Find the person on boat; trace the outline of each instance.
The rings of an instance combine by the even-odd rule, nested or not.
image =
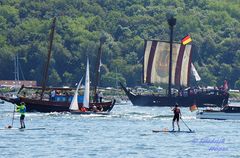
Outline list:
[[[99,100],[99,96],[98,92],[96,92],[95,97],[95,102],[98,103],[99,102],[98,98]]]
[[[95,105],[94,105],[92,109],[93,112],[99,112],[99,111]]]
[[[81,107],[80,110],[82,112],[86,112],[87,111],[85,107]]]
[[[172,124],[173,130],[172,128],[173,132],[175,130],[174,127],[174,122],[177,121],[178,131],[180,131],[179,120],[179,119],[181,116],[181,112],[179,106],[178,108],[178,104],[176,104],[174,108],[172,110],[174,113],[173,122],[172,120]]]
[[[98,109],[100,110],[98,111],[103,111],[103,108],[101,104]]]
[[[99,98],[100,104],[102,101],[103,97],[103,93],[101,91],[99,94]]]
[[[51,101],[54,101],[55,99],[56,91],[54,90],[52,90],[50,96],[51,94]]]
[[[21,114],[20,117],[20,122],[21,128],[25,128],[25,125],[24,120],[26,111],[26,107],[24,102],[21,102],[20,105],[17,105],[17,110],[15,110]]]

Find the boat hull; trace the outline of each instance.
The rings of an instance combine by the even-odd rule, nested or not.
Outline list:
[[[125,87],[121,85],[126,94],[133,105],[140,106],[160,106],[158,107],[167,106],[174,106],[177,102],[179,106],[185,107],[189,107],[195,104],[196,105],[199,107],[212,106],[216,106],[220,107],[227,104],[228,102],[229,94],[227,93],[220,94],[208,93],[193,94],[186,96],[171,96],[173,97],[154,95],[147,95],[135,94],[126,89]]]
[[[219,112],[221,111],[217,112],[219,111],[211,112],[204,111],[202,112],[197,112],[196,117],[196,118],[201,119],[210,119],[225,120],[240,120],[240,113],[233,113]]]
[[[25,102],[27,112],[69,112],[70,102],[62,102],[43,100],[38,100],[21,97],[20,98],[12,99],[4,97],[0,97],[0,99],[10,102],[14,104],[18,104],[21,102]],[[98,107],[101,106],[102,106],[104,112],[105,111],[110,112],[114,106],[115,104],[115,100],[109,102],[95,103],[90,103],[90,108],[94,106]],[[82,107],[82,103],[79,103],[79,108]]]

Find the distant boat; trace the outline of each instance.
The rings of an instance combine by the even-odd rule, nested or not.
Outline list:
[[[110,109],[103,108],[104,106],[107,102],[100,102],[90,103],[90,83],[89,64],[89,60],[87,59],[86,77],[85,78],[84,97],[83,104],[80,105],[80,109],[75,98],[77,98],[78,92],[78,90],[80,86],[82,80],[80,80],[80,81],[77,88],[75,92],[75,94],[70,106],[70,112],[73,114],[96,114],[107,115],[112,109],[115,103],[115,99],[112,103],[112,105]]]
[[[172,84],[176,87],[188,87],[189,83],[190,74],[191,66],[191,55],[192,45],[183,45],[179,43],[174,43],[172,40],[173,25],[171,28],[170,42],[165,41],[149,40],[145,40],[145,46],[143,66],[143,73],[142,77],[145,84],[168,84],[168,95],[152,94],[145,94],[135,93],[128,89],[122,84],[120,83],[121,87],[125,92],[132,104],[138,106],[174,106],[177,102],[179,106],[184,106],[188,107],[195,104],[199,107],[211,105],[212,106],[222,106],[227,104],[228,102],[229,95],[227,91],[219,90],[212,90],[193,88],[188,88],[187,90],[181,89],[177,93],[173,94],[172,91]],[[193,68],[195,77],[197,77],[196,80],[200,80],[200,78],[197,74],[195,68]]]
[[[61,94],[56,94],[53,101],[52,101],[46,93],[43,98],[44,99],[40,99],[40,95],[39,93],[37,97],[35,93],[33,97],[28,96],[24,97],[24,91],[37,90],[41,91],[42,87],[22,87],[20,91],[21,97],[19,94],[18,98],[14,99],[8,97],[2,96],[0,96],[0,99],[14,104],[18,104],[21,102],[25,102],[26,106],[27,112],[68,112],[73,96],[69,94],[74,89],[70,88],[64,88],[58,87],[50,88],[46,87],[46,91],[50,92],[50,91],[54,90],[64,92]],[[114,101],[108,101],[110,102],[106,102],[102,103],[103,111],[107,111],[112,109]],[[81,107],[83,103],[83,96],[78,95],[80,96],[77,97],[78,101],[78,106]],[[94,103],[91,103],[90,106],[94,106]]]
[[[197,112],[196,117],[196,118],[201,119],[209,119],[226,120],[240,120],[240,105],[226,105],[228,106],[224,106],[222,109],[218,110],[214,110],[210,109],[211,110],[205,110]]]

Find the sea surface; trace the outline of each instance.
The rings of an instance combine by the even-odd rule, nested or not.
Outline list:
[[[26,128],[34,128],[45,127],[45,130],[29,130],[21,131],[17,129],[8,130],[0,130],[0,158],[19,158],[38,157],[57,158],[61,157],[80,158],[90,157],[103,158],[157,158],[161,157],[166,158],[205,158],[209,157],[214,158],[240,158],[240,121],[222,120],[204,120],[196,119],[196,112],[190,112],[188,108],[181,108],[184,122],[190,129],[195,131],[195,133],[153,133],[152,130],[171,130],[172,113],[170,107],[142,107],[134,106],[129,102],[123,102],[114,106],[111,114],[106,116],[94,115],[72,115],[68,113],[27,113],[25,118]],[[1,129],[8,125],[11,125],[13,116],[13,103],[0,104],[0,125]],[[19,128],[19,114],[14,114],[14,127]],[[188,131],[188,129],[181,120],[180,122],[181,130]]]

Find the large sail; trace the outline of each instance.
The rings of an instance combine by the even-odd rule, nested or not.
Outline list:
[[[87,58],[87,65],[86,72],[85,85],[84,96],[83,105],[85,108],[89,108],[89,102],[90,88],[90,84],[89,69],[89,61]]]
[[[69,109],[72,110],[79,110],[78,103],[78,91],[79,89],[83,78],[80,79],[82,80],[80,80],[76,90],[75,91],[74,96],[71,102]]]
[[[145,41],[145,46],[144,63],[143,72],[144,70],[143,77],[144,83],[157,83],[161,84],[162,83],[167,84],[169,79],[169,59],[170,45],[168,42],[158,41],[152,40],[154,41]],[[181,85],[186,86],[188,85],[190,69],[191,65],[191,50],[192,46],[190,45],[182,45],[177,43],[173,43],[172,60],[172,85]]]

